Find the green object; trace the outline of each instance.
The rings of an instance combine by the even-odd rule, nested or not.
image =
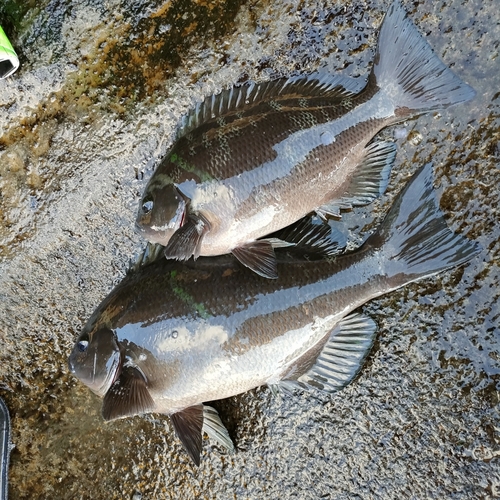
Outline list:
[[[16,53],[1,26],[0,27],[0,78],[5,78],[9,76],[15,72],[19,66],[19,60]]]

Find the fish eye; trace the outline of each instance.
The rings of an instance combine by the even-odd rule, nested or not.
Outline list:
[[[77,345],[80,352],[85,352],[87,349],[89,342],[86,340],[80,340]]]
[[[148,214],[152,211],[154,204],[153,200],[151,198],[147,198],[143,201],[142,208],[143,213],[147,215]]]

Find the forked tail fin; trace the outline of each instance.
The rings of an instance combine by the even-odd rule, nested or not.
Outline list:
[[[460,80],[438,57],[407,16],[399,1],[395,0],[391,6],[384,19],[379,36],[377,52],[371,80],[391,99],[398,114],[403,116],[445,107],[472,99],[475,94],[474,89]]]
[[[396,287],[462,264],[474,257],[481,250],[478,244],[452,232],[447,225],[437,201],[433,187],[432,163],[421,167],[398,196],[378,231],[368,238],[365,243],[366,246],[380,249],[380,262],[389,280]]]

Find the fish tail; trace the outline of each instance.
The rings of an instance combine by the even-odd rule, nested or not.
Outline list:
[[[433,175],[432,164],[429,163],[420,168],[396,199],[379,230],[367,239],[365,247],[378,249],[379,262],[391,286],[395,288],[416,280],[436,274],[446,269],[461,265],[474,257],[481,250],[479,245],[451,231],[447,225],[442,212],[439,207],[433,187]]]
[[[431,110],[445,107],[472,99],[475,95],[474,89],[460,80],[437,56],[409,18],[400,3],[396,0],[391,6],[385,17],[380,31],[375,62],[370,79],[370,85],[376,85],[392,102],[396,111],[396,115],[402,117]]]

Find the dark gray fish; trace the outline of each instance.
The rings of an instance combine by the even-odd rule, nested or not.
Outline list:
[[[465,263],[479,251],[477,245],[449,230],[435,198],[431,164],[421,168],[397,198],[381,226],[356,252],[312,262],[298,259],[278,264],[279,278],[268,281],[240,265],[232,256],[205,258],[185,263],[160,259],[129,274],[98,307],[83,329],[69,358],[69,370],[103,399],[103,417],[108,420],[151,412],[168,414],[178,435],[195,462],[199,463],[203,430],[231,450],[232,443],[216,412],[202,403],[239,394],[261,385],[312,388],[333,392],[345,386],[356,376],[374,340],[376,329],[373,320],[352,312],[367,301],[412,282]],[[287,237],[301,242],[312,232],[306,227]]]
[[[394,143],[369,142],[382,128],[421,113],[469,100],[475,92],[440,61],[409,19],[397,0],[389,10],[382,25],[374,65],[366,86],[360,93],[358,81],[325,73],[318,73],[230,89],[199,104],[185,119],[176,141],[153,175],[144,192],[136,222],[137,229],[150,242],[166,245],[165,257],[183,260],[201,255],[210,256],[232,253],[245,265],[264,277],[277,278],[273,242],[259,239],[293,223],[314,210],[322,216],[338,216],[341,209],[368,204],[385,191],[395,154]]]

